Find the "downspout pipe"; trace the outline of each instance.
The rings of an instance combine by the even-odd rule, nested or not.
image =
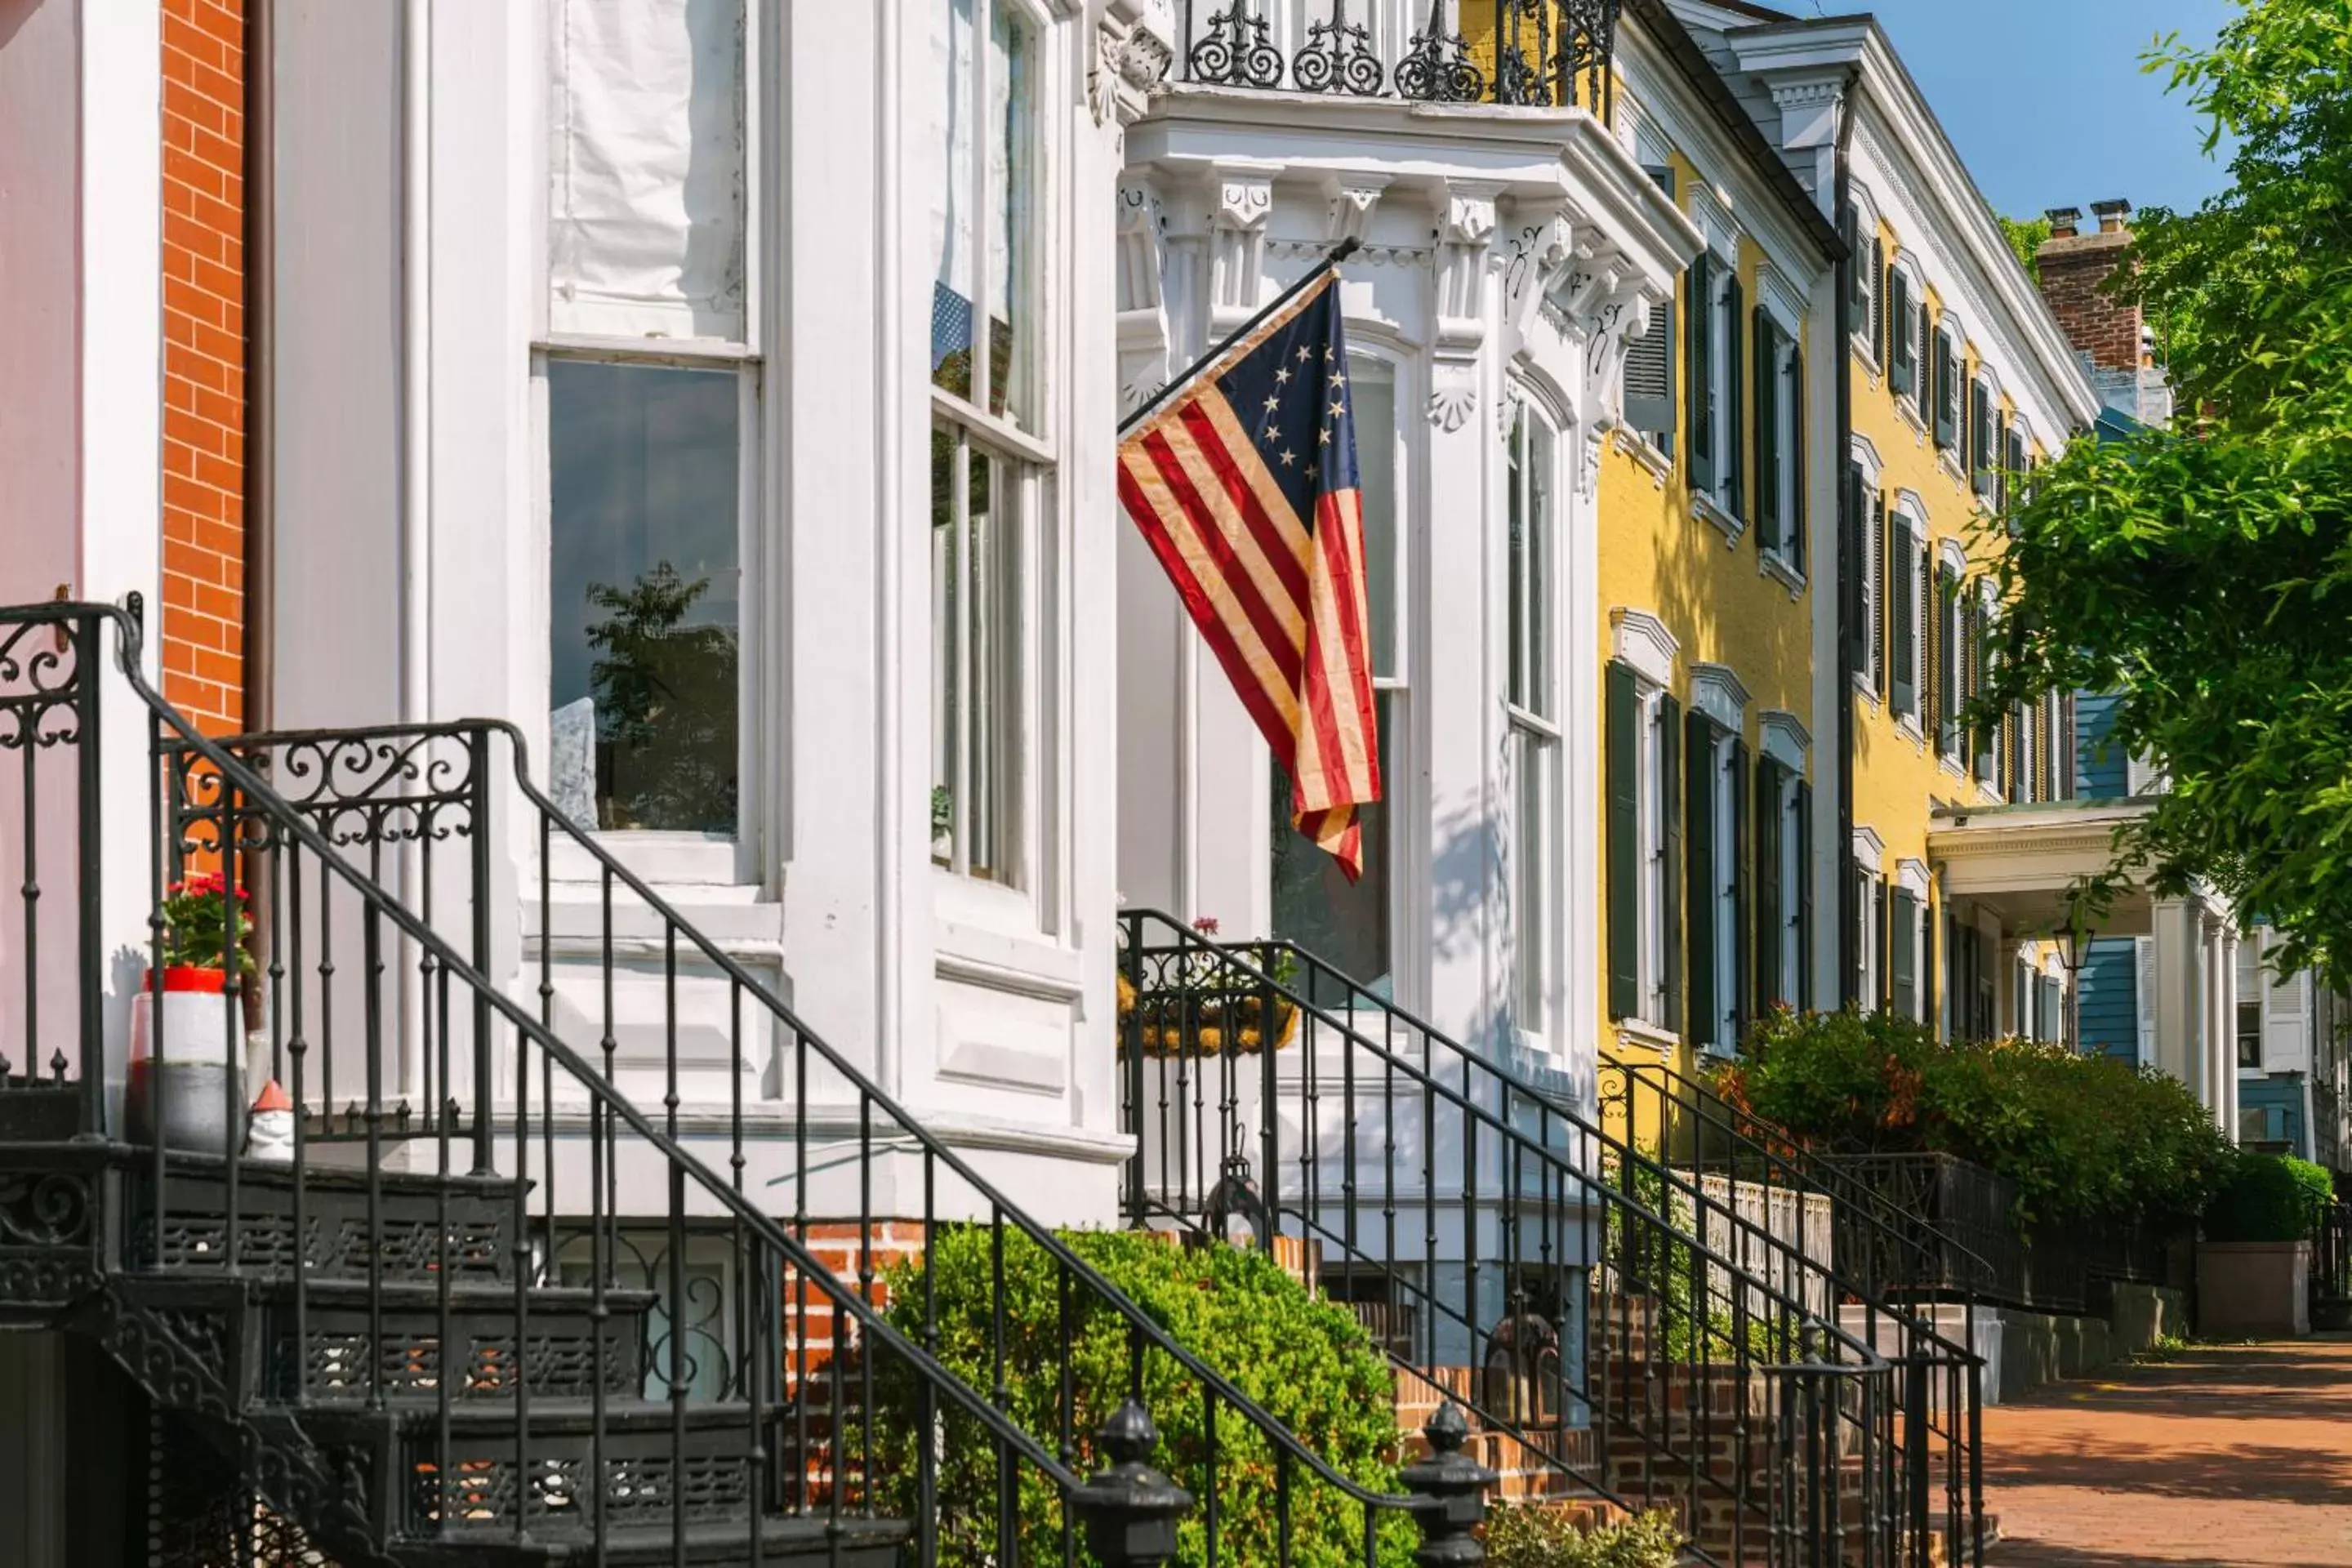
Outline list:
[[[241,728],[252,733],[274,728],[275,551],[274,475],[275,0],[247,0],[245,39],[242,247],[244,265],[245,375],[244,429],[243,690]]]

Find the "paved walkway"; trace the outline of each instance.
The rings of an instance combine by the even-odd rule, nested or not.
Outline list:
[[[2310,1340],[2192,1350],[2168,1363],[2112,1370],[2094,1379],[2056,1384],[2017,1405],[1988,1407],[1983,1424],[1988,1508],[2000,1515],[2002,1540],[1988,1552],[1988,1568],[2115,1568],[2145,1563],[2232,1568],[2344,1568],[2352,1563],[2352,1334]]]

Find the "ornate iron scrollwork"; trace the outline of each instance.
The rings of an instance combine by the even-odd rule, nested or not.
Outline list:
[[[16,1246],[51,1247],[75,1245],[88,1239],[91,1194],[86,1181],[79,1176],[52,1173],[44,1175],[20,1172],[0,1176],[0,1242]]]
[[[1280,86],[1285,67],[1281,54],[1269,41],[1267,19],[1251,14],[1251,0],[1234,0],[1228,9],[1213,14],[1206,22],[1206,36],[1192,44],[1187,57],[1187,70],[1190,80],[1232,86],[1269,89]]]
[[[81,695],[82,653],[75,644],[79,630],[70,622],[27,620],[16,623],[0,643],[0,750],[20,750],[27,746],[47,748],[77,742],[79,726],[69,721]]]
[[[1502,105],[1549,106],[1554,100],[1543,65],[1549,52],[1552,0],[1496,0],[1495,44],[1496,58],[1493,101]]]
[[[1385,68],[1370,47],[1370,29],[1363,24],[1347,22],[1347,0],[1333,0],[1330,19],[1308,26],[1308,43],[1293,58],[1291,70],[1294,85],[1303,90],[1318,92],[1339,90],[1360,96],[1379,96],[1385,87]]]
[[[1611,73],[1614,35],[1622,9],[1622,0],[1559,0],[1562,15],[1562,31],[1555,63],[1560,78],[1562,104],[1578,103],[1606,120],[1614,94]]]
[[[1483,98],[1486,82],[1469,57],[1467,41],[1460,35],[1444,29],[1442,0],[1432,0],[1426,28],[1412,35],[1407,51],[1399,60],[1394,74],[1395,89],[1404,98],[1440,102],[1474,102]]]

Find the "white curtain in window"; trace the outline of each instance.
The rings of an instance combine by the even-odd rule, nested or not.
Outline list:
[[[946,162],[943,176],[932,184],[929,241],[942,306],[951,295],[958,312],[959,342],[969,343],[971,302],[976,293],[973,264],[978,195],[972,174],[977,125],[971,100],[975,74],[974,34],[976,0],[950,0],[945,26],[931,31],[934,89],[931,95],[933,142]]]
[[[553,23],[551,105],[550,324],[556,331],[740,340],[744,334],[744,220],[743,0],[559,0]]]

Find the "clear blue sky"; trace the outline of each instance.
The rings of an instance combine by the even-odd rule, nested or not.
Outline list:
[[[2203,122],[2165,89],[2168,77],[2142,75],[2139,58],[2157,36],[2177,30],[2185,41],[2207,42],[2236,8],[2229,0],[1780,0],[1784,8],[1801,15],[1874,11],[1990,202],[2007,216],[2035,216],[2051,205],[2079,205],[2111,196],[2185,209],[2228,185],[2226,168],[2202,153]]]

